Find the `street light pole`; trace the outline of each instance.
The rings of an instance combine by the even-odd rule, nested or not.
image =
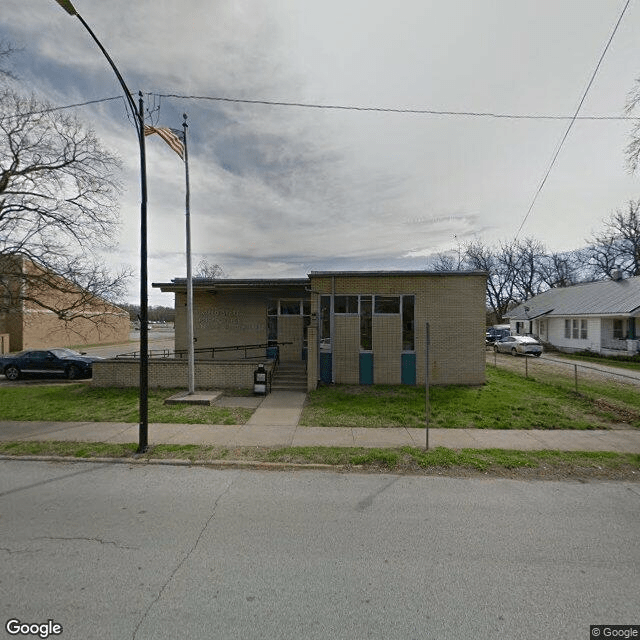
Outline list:
[[[140,386],[139,412],[140,420],[138,453],[144,453],[148,448],[148,280],[147,257],[147,200],[146,157],[144,127],[144,107],[142,93],[139,91],[139,100],[137,106],[122,76],[106,50],[87,23],[77,11],[70,0],[55,0],[67,13],[77,17],[104,55],[115,74],[124,92],[125,98],[132,112],[138,138],[140,158],[141,212],[140,226],[141,234],[140,261]]]

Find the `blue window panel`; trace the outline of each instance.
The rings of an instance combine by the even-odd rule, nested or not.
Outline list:
[[[360,353],[359,360],[359,383],[363,385],[369,385],[373,384],[373,353]]]
[[[416,385],[416,353],[406,353],[401,355],[401,383],[408,385]]]
[[[320,353],[320,379],[323,383],[332,384],[332,353]]]

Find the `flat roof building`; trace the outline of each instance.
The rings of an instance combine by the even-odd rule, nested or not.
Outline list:
[[[197,350],[224,348],[225,358],[243,357],[243,350],[225,350],[246,345],[260,345],[266,357],[279,356],[279,362],[305,364],[307,389],[315,389],[318,383],[423,385],[426,379],[427,325],[429,329],[429,384],[483,384],[485,380],[485,299],[486,273],[474,271],[441,272],[413,271],[315,271],[302,279],[194,279],[194,339]],[[175,350],[187,350],[186,279],[177,278],[168,283],[153,283],[154,288],[175,294],[176,322]]]

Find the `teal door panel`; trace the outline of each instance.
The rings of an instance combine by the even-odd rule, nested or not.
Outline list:
[[[320,379],[323,383],[332,384],[332,353],[320,353]]]
[[[373,384],[373,353],[360,353],[359,362],[359,383],[363,385],[368,385]]]
[[[416,385],[416,354],[412,353],[406,353],[401,355],[401,380],[402,384],[411,385]]]

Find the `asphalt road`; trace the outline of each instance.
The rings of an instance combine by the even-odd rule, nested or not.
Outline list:
[[[581,483],[300,472],[225,471],[202,468],[90,463],[51,463],[0,460],[0,599],[1,621],[62,624],[62,639],[110,638],[117,639],[211,638],[274,639],[534,639],[588,640],[590,624],[640,624],[640,551],[638,540],[640,493],[637,484],[614,482]]]

